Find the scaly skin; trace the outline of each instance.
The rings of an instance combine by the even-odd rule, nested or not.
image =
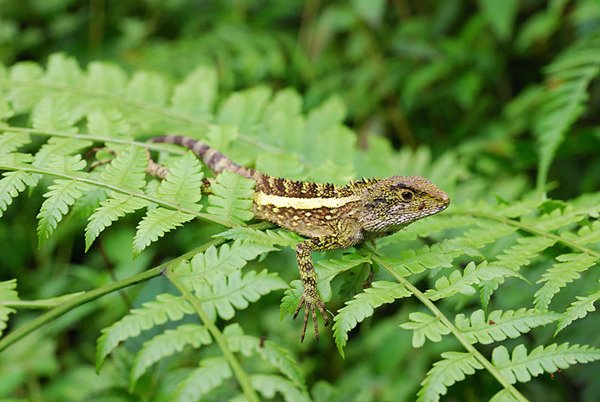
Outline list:
[[[312,316],[316,338],[319,339],[317,309],[323,318],[325,325],[329,323],[325,305],[318,294],[314,267],[311,252],[350,247],[359,244],[365,240],[388,235],[397,231],[411,223],[444,210],[450,203],[448,195],[426,179],[418,176],[394,176],[383,179],[367,179],[350,183],[344,186],[297,181],[269,176],[249,168],[238,165],[218,151],[199,141],[184,136],[170,135],[153,138],[153,142],[178,144],[191,150],[216,174],[226,170],[254,180],[256,184],[253,202],[253,211],[256,218],[272,222],[308,238],[296,246],[297,261],[304,290],[299,304],[294,315],[295,319],[304,306],[304,319],[301,335],[301,342],[305,336],[309,315]],[[161,167],[151,162],[149,166],[149,173],[165,177]]]

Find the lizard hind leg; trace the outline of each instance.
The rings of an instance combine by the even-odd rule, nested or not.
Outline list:
[[[304,318],[301,333],[301,342],[303,342],[306,332],[308,322],[309,314],[311,315],[313,322],[316,340],[319,341],[318,320],[316,312],[318,310],[323,318],[326,327],[329,323],[329,318],[327,314],[326,306],[318,294],[315,271],[311,256],[311,252],[314,246],[310,240],[297,244],[296,248],[297,260],[301,278],[303,283],[303,293],[297,308],[294,314],[294,320],[298,315],[300,311],[304,306]]]

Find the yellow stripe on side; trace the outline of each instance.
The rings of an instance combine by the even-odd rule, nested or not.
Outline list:
[[[306,198],[288,197],[268,194],[261,192],[256,192],[254,200],[256,204],[265,206],[268,205],[278,208],[291,208],[303,210],[309,209],[328,208],[338,208],[343,206],[350,202],[354,202],[360,200],[360,197],[356,195],[336,198],[322,198],[318,197],[314,198]]]

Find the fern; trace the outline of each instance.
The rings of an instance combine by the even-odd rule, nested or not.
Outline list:
[[[254,217],[250,210],[252,205],[252,201],[254,182],[250,180],[230,172],[224,171],[218,176],[216,181],[211,187],[213,193],[208,198],[209,204],[207,211],[212,214],[231,222],[240,224]]]
[[[199,211],[201,206],[197,203],[201,200],[202,182],[203,177],[199,160],[189,151],[182,158],[178,158],[171,169],[170,168],[165,180],[161,181],[158,190],[158,195],[165,200],[174,204],[178,204],[183,208]]]
[[[134,255],[138,255],[147,247],[168,232],[195,218],[195,215],[174,210],[158,207],[159,208],[150,209],[144,217],[138,224],[136,228],[136,233],[133,242],[133,251]]]
[[[435,363],[422,383],[422,387],[419,391],[417,401],[430,402],[439,401],[441,396],[446,394],[448,388],[457,382],[465,379],[466,375],[472,375],[477,370],[483,369],[483,366],[475,358],[471,353],[455,352],[445,352],[440,355],[444,359]]]
[[[178,297],[168,294],[157,295],[156,301],[146,302],[141,308],[133,310],[127,315],[110,326],[102,330],[102,334],[99,338],[97,343],[96,366],[98,371],[103,363],[105,358],[122,342],[132,337],[136,337],[143,331],[164,323],[168,320],[179,320],[186,314],[192,314],[193,311],[189,305],[182,297]]]
[[[203,345],[207,345],[212,343],[212,339],[208,331],[205,327],[194,324],[183,324],[174,329],[169,329],[145,342],[142,348],[136,355],[131,371],[130,384],[130,388],[133,388],[138,379],[143,375],[150,366],[170,355],[183,350],[185,346],[191,346],[196,349]]]
[[[12,204],[13,200],[19,193],[24,191],[29,186],[34,186],[37,184],[37,180],[30,174],[22,171],[16,171],[12,172],[7,172],[3,173],[3,177],[0,181],[0,218],[11,204]]]
[[[537,283],[545,283],[534,295],[534,303],[537,309],[546,310],[555,294],[557,294],[562,287],[580,277],[580,273],[599,263],[596,257],[584,254],[574,253],[560,255],[556,257],[557,263],[543,274],[541,279]]]
[[[401,328],[413,331],[412,344],[414,348],[423,347],[426,338],[434,342],[439,342],[442,338],[442,336],[450,333],[450,329],[444,324],[440,322],[439,317],[435,317],[425,313],[419,312],[412,312],[409,316],[410,321],[400,325]]]
[[[492,362],[500,371],[503,376],[512,384],[519,382],[528,382],[533,378],[545,372],[552,373],[560,369],[565,369],[574,364],[579,363],[585,363],[600,360],[600,349],[589,347],[590,346],[570,345],[566,343],[560,345],[554,344],[545,347],[541,346],[536,347],[528,354],[525,345],[519,345],[514,349],[511,357],[504,346],[500,346],[494,349],[492,356]]]
[[[17,282],[15,278],[11,280],[5,281],[0,282],[0,337],[6,328],[9,315],[15,313],[15,311],[13,308],[6,306],[6,304],[15,301],[19,300],[18,294],[16,290]]]
[[[563,141],[565,134],[585,110],[585,104],[588,98],[587,89],[590,83],[598,74],[600,70],[600,62],[597,57],[597,53],[600,48],[600,35],[599,31],[595,31],[570,48],[547,68],[546,92],[535,129],[538,138],[540,156],[537,182],[538,186],[538,191],[542,191],[546,183],[549,168],[558,148]]]
[[[283,229],[273,230],[269,229],[264,231],[258,230],[248,227],[243,227],[239,226],[231,229],[214,236],[231,240],[237,240],[257,244],[273,246],[293,246],[302,240],[298,235]]]
[[[469,318],[462,314],[458,314],[455,318],[455,325],[468,340],[472,343],[488,344],[508,338],[518,338],[521,334],[529,332],[532,328],[550,323],[559,319],[560,315],[552,312],[542,312],[532,309],[528,310],[524,308],[515,311],[511,310],[502,311],[498,310],[490,312],[486,320],[486,318],[483,310],[477,310],[471,314]]]
[[[223,383],[223,381],[231,377],[232,373],[227,361],[221,357],[212,357],[214,358],[203,359],[200,363],[200,367],[196,369],[181,382],[177,386],[172,400],[179,402],[195,401],[199,400],[210,391]]]
[[[565,328],[576,320],[585,317],[588,313],[596,310],[594,304],[600,297],[600,289],[585,296],[577,296],[577,300],[572,303],[566,310],[558,320],[557,328],[555,334]]]
[[[251,376],[251,380],[253,387],[261,393],[265,397],[270,399],[275,397],[276,393],[280,393],[283,397],[285,401],[290,402],[302,401],[310,402],[311,399],[307,393],[300,390],[290,381],[277,375],[272,375],[259,374]]]
[[[410,296],[410,292],[401,285],[393,282],[378,281],[373,283],[371,287],[366,289],[363,293],[356,295],[354,299],[346,303],[344,307],[340,309],[334,319],[333,331],[335,340],[339,353],[344,357],[343,350],[347,342],[349,331],[366,318],[370,316],[374,313],[374,309],[384,304],[391,303],[397,299]]]

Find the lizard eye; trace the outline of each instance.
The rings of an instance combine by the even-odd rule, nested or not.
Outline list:
[[[408,190],[404,190],[403,192],[402,190],[401,196],[403,200],[408,202],[408,201],[412,200],[412,199],[414,195],[412,191]]]

